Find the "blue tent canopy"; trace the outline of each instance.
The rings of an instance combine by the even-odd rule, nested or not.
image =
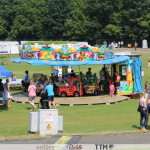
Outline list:
[[[0,78],[11,78],[13,73],[4,67],[0,65]]]
[[[10,59],[10,61],[17,63],[25,62],[26,63],[33,65],[41,65],[56,66],[67,66],[82,65],[91,65],[106,64],[113,64],[120,63],[126,61],[127,61],[131,58],[127,56],[117,56],[119,57],[115,57],[112,59],[107,59],[95,61],[96,60],[82,61],[70,61],[66,60],[68,61],[62,60],[58,61],[52,60],[45,60],[29,59],[19,59],[21,58],[14,59]]]

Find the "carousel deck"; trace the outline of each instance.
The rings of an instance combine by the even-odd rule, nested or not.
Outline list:
[[[127,100],[130,98],[126,96],[115,96],[111,97],[107,95],[99,95],[97,96],[90,96],[74,97],[55,97],[55,102],[57,106],[62,105],[71,105],[69,106],[78,105],[89,105],[104,104],[108,104],[117,103],[122,101]],[[13,101],[20,103],[28,103],[28,96],[25,94],[17,94],[19,95],[14,95],[13,97]],[[40,99],[40,97],[36,97],[35,103],[39,103]]]

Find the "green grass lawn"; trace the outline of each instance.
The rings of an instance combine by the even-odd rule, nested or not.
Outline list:
[[[122,102],[117,104],[105,105],[93,105],[91,106],[85,105],[69,107],[71,106],[61,106],[57,107],[59,111],[59,115],[63,115],[64,119],[64,132],[69,134],[74,133],[82,133],[99,132],[113,130],[138,130],[139,124],[139,113],[135,110],[137,110],[138,102],[140,100],[130,100]],[[29,111],[30,105],[28,104],[16,103],[12,102],[12,108],[6,109],[0,106],[0,137],[8,137],[15,136],[28,135],[29,125],[29,115],[30,109]],[[30,76],[34,73],[43,73],[49,75],[51,70],[51,66],[32,66],[25,63],[18,64],[7,61],[8,63],[3,66],[11,71],[16,74],[17,78],[22,78],[25,70],[29,70]],[[147,61],[150,54],[140,54],[143,60],[143,69],[145,74],[143,80],[143,85],[147,79],[150,83],[150,68],[147,68]],[[80,71],[86,72],[88,67],[91,67],[93,71],[98,73],[102,66],[94,65],[96,66],[80,66]],[[72,68],[79,73],[79,67],[76,66]],[[17,58],[17,55],[10,55],[10,58]],[[13,91],[13,93],[22,92],[20,91]]]
[[[67,106],[61,106],[57,107],[59,111],[59,115],[63,115],[64,119],[64,133],[79,133],[100,132],[104,131],[115,130],[114,131],[119,129],[124,130],[133,129],[131,130],[137,129],[137,126],[139,126],[139,114],[136,110],[138,105],[138,100],[129,100],[127,101],[121,102],[117,104],[105,105],[95,105],[91,106],[85,105],[75,106],[71,107]],[[12,108],[9,109],[3,108],[0,111],[0,135],[3,136],[10,136],[28,134],[29,126],[29,114],[31,106],[29,104],[25,104],[12,102]]]

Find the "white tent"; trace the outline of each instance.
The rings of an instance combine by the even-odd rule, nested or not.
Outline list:
[[[15,41],[0,41],[0,53],[7,54],[19,54],[19,48],[18,50],[19,44],[19,42]]]

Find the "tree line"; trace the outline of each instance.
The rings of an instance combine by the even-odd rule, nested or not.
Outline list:
[[[58,40],[81,41],[87,41],[91,43],[95,43],[100,39],[134,39],[132,40],[141,39],[150,39],[150,0],[86,0],[1,0],[0,9],[0,40]]]

